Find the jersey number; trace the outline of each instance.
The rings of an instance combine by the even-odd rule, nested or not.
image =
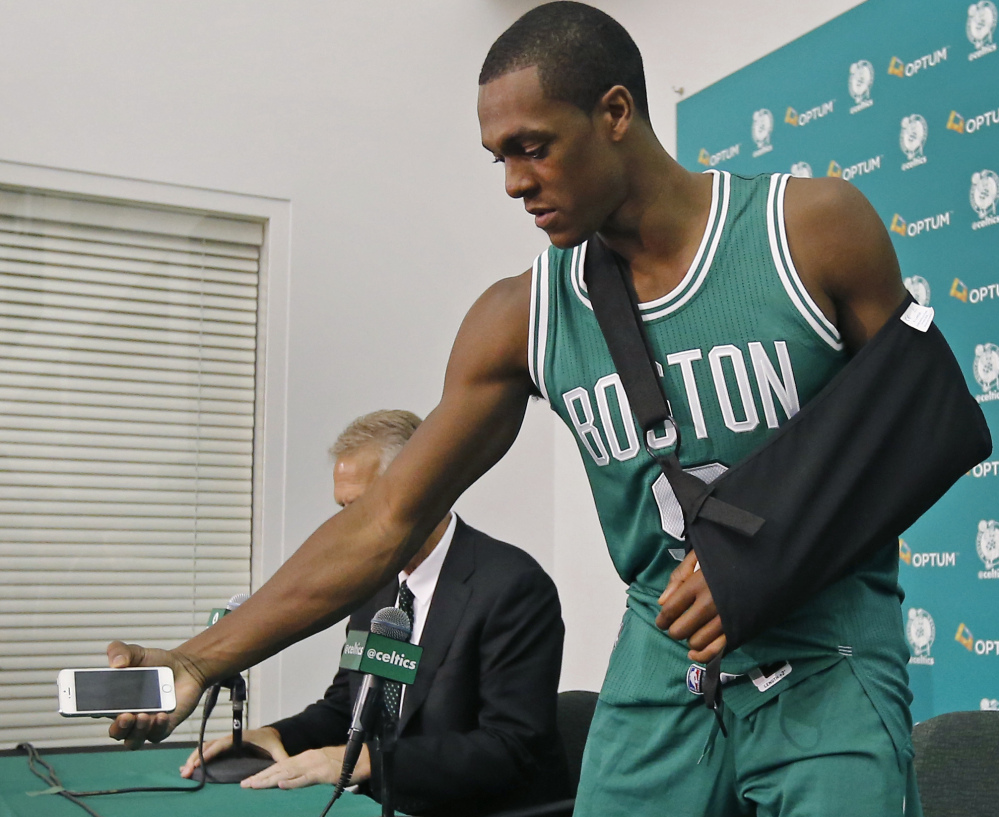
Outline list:
[[[664,474],[660,474],[652,486],[652,491],[660,513],[662,529],[673,538],[680,541],[685,541],[682,511],[671,486]],[[707,483],[713,482],[728,469],[723,463],[714,462],[683,469],[688,473]],[[679,562],[684,558],[685,552],[683,548],[670,548],[671,555]]]

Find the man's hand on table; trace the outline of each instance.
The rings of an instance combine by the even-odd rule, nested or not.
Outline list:
[[[705,664],[724,651],[726,640],[713,598],[703,574],[699,569],[695,553],[691,551],[674,570],[664,591],[659,600],[661,610],[656,619],[656,626],[667,631],[670,637],[678,641],[686,639],[691,649],[688,653],[690,660]]]
[[[174,712],[153,714],[145,713],[119,715],[108,729],[110,737],[118,741],[123,741],[127,749],[139,749],[145,741],[158,742],[164,739],[194,710],[204,690],[204,680],[192,661],[179,652],[145,648],[116,641],[108,645],[107,652],[109,666],[113,668],[144,666],[169,666],[173,672],[177,704]]]
[[[241,782],[241,787],[258,789],[278,787],[282,789],[293,789],[318,784],[335,784],[339,781],[345,746],[337,746],[308,750],[282,760]],[[367,746],[363,746],[351,779],[351,784],[356,785],[369,779],[371,774],[370,757]]]
[[[275,761],[281,761],[289,757],[284,747],[279,734],[277,730],[269,726],[265,726],[257,729],[245,730],[242,738],[245,745],[251,745],[259,749]],[[233,741],[231,734],[224,737],[208,742],[202,750],[206,764],[231,748]],[[180,769],[180,775],[185,778],[190,778],[196,768],[201,765],[199,754],[196,748]]]

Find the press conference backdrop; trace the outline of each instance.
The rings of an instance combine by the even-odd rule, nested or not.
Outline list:
[[[678,104],[678,160],[688,169],[716,168],[747,176],[778,171],[800,176],[833,176],[852,182],[867,196],[885,222],[899,258],[907,288],[919,302],[934,308],[938,325],[947,338],[988,421],[994,438],[999,441],[999,52],[997,48],[997,6],[989,0],[871,0]],[[954,710],[999,708],[999,454],[969,473],[899,540],[900,580],[906,593],[903,610],[910,653],[909,670],[915,720]]]

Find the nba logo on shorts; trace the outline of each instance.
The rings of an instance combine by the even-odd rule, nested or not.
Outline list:
[[[688,690],[693,694],[698,695],[702,695],[702,680],[704,672],[704,668],[692,663],[687,672],[686,681]]]

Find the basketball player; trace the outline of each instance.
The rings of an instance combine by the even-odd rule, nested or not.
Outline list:
[[[594,719],[577,801],[577,815],[883,815],[920,814],[911,766],[909,697],[895,553],[890,547],[724,660],[727,738],[718,735],[714,715],[698,703],[700,666],[725,648],[725,637],[708,586],[668,520],[674,499],[641,446],[630,409],[592,312],[582,276],[587,241],[596,233],[626,261],[683,441],[678,452],[682,465],[714,477],[746,455],[811,398],[877,332],[906,296],[885,226],[863,196],[847,182],[770,176],[746,179],[722,172],[690,173],[664,151],[650,124],[641,56],[627,32],[608,16],[583,4],[558,2],[538,7],[518,20],[490,49],[480,76],[478,108],[483,146],[504,166],[506,193],[522,203],[553,244],[525,274],[495,283],[472,307],[459,331],[447,369],[443,399],[381,479],[358,502],[320,527],[270,581],[233,614],[172,652],[111,645],[112,665],[170,663],[177,674],[178,710],[170,716],[119,716],[110,733],[132,747],[161,738],[191,712],[204,686],[336,621],[398,571],[462,492],[505,453],[517,435],[529,397],[541,395],[572,429],[580,448],[615,567],[629,586],[628,607]]]

